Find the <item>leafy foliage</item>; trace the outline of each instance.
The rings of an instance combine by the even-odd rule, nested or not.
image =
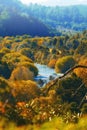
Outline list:
[[[62,80],[62,81],[59,82],[59,87],[57,87],[57,92],[59,96],[60,94],[60,98],[61,97],[63,101],[68,102],[76,102],[79,106],[80,102],[84,96],[85,92],[87,91],[86,86],[83,86],[78,92],[77,94],[76,91],[78,89],[82,82],[81,79],[74,75],[68,77],[67,78]]]
[[[8,99],[8,103],[14,104],[14,100],[15,101],[11,93],[11,89],[9,85],[8,81],[3,78],[0,77],[0,102],[1,102],[5,103]]]
[[[77,75],[79,77],[83,80],[86,85],[87,85],[87,69],[79,68],[80,69],[76,69],[75,72]],[[82,57],[79,62],[80,65],[84,65],[87,66],[87,55],[86,55]]]
[[[13,81],[9,83],[9,84],[13,90],[12,92],[17,101],[25,101],[25,102],[29,101],[29,100],[34,98],[38,96],[40,94],[40,90],[37,86],[37,85],[34,81],[28,80],[27,81],[21,80],[22,81],[18,80],[20,81]]]
[[[75,61],[73,57],[71,56],[66,56],[64,57],[63,57],[57,60],[59,61],[56,62],[55,69],[58,74],[59,73],[63,73],[75,65]]]
[[[53,68],[56,62],[57,71],[59,69],[60,69],[60,72],[64,72],[71,67],[75,65],[75,63],[83,65],[86,65],[87,54],[86,49],[84,46],[84,44],[86,48],[87,31],[82,32],[84,33],[79,33],[75,35],[69,35],[63,36],[57,37],[59,36],[51,37],[32,37],[28,35],[18,36],[13,37],[8,36],[4,37],[0,37],[0,71],[1,81],[0,79],[1,84],[0,97],[1,101],[0,102],[0,113],[2,118],[4,116],[11,121],[13,121],[19,126],[26,124],[39,124],[43,123],[47,121],[51,121],[55,116],[58,120],[61,116],[62,118],[63,124],[66,125],[64,122],[68,123],[72,122],[77,123],[78,121],[78,111],[80,116],[81,112],[86,113],[86,100],[82,101],[84,96],[87,91],[86,74],[86,70],[84,69],[80,69],[76,70],[76,76],[75,74],[71,74],[60,80],[47,91],[47,87],[47,86],[42,87],[44,88],[39,88],[37,83],[33,81],[30,80],[34,80],[34,76],[38,75],[38,70],[36,66],[35,67],[34,62],[41,63],[48,65]],[[57,64],[60,64],[61,68],[59,68],[58,67]],[[82,53],[79,53],[81,49]],[[41,128],[45,127],[41,125]],[[33,126],[30,126],[30,128],[33,128]],[[59,126],[62,128],[63,130],[63,126]],[[46,91],[48,92],[46,94],[45,91]],[[83,46],[82,48],[79,46]],[[39,127],[36,128],[39,129]],[[59,63],[57,62],[60,61]],[[21,128],[23,127],[18,127]]]
[[[33,80],[33,75],[32,71],[31,71],[27,68],[23,66],[21,66],[16,68],[12,71],[11,75],[10,80]]]

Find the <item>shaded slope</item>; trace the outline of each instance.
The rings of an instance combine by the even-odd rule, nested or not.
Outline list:
[[[28,34],[34,36],[36,35],[41,36],[45,36],[49,35],[49,30],[45,24],[44,24],[39,20],[38,19],[24,13],[23,10],[24,7],[19,1],[15,0],[10,1],[8,0],[7,2],[5,1],[0,1],[0,35],[4,36],[7,35],[17,35]]]

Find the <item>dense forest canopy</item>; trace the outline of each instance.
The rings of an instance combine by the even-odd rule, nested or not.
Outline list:
[[[0,37],[0,109],[1,117],[6,117],[7,120],[15,122],[18,126],[29,124],[40,124],[40,125],[46,121],[52,120],[52,118],[57,117],[56,122],[61,118],[65,123],[69,122],[74,123],[78,122],[79,116],[78,118],[78,113],[83,113],[83,115],[87,113],[87,102],[85,98],[87,91],[87,67],[86,69],[82,68],[78,68],[74,71],[65,77],[61,80],[55,81],[57,82],[52,84],[52,83],[55,79],[51,82],[40,88],[36,82],[34,81],[34,77],[38,75],[38,70],[34,63],[36,62],[40,64],[45,64],[53,68],[58,72],[64,73],[69,69],[75,65],[80,65],[87,66],[87,31],[82,32],[84,33],[80,33],[73,35],[60,36],[50,37],[32,37],[29,35],[15,36],[10,36]],[[29,128],[30,130],[30,125]]]

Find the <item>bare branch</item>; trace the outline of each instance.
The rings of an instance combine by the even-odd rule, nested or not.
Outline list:
[[[79,107],[80,109],[83,103],[86,98],[87,92],[82,99],[79,105]]]
[[[63,78],[75,69],[80,68],[82,68],[87,69],[87,66],[81,65],[77,65],[71,68],[62,75],[63,76],[58,77],[55,79],[46,84],[47,90],[46,88],[45,94],[49,93],[48,92],[53,86],[54,85],[61,79]]]
[[[64,76],[59,77],[60,79],[64,77],[69,73],[73,71],[75,69],[79,68],[83,68],[87,69],[87,66],[82,65],[79,65],[75,66],[71,68],[62,75]]]
[[[73,97],[77,94],[80,89],[84,86],[84,83],[82,83],[76,90],[74,94],[71,96]]]

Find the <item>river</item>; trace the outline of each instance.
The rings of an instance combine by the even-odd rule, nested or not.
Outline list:
[[[50,68],[46,65],[39,64],[35,63],[35,65],[38,69],[39,71],[38,75],[34,78],[36,82],[37,81],[39,85],[40,83],[40,86],[43,86],[44,85],[51,80],[55,79],[56,77],[61,76],[61,74],[57,74],[54,69]]]

